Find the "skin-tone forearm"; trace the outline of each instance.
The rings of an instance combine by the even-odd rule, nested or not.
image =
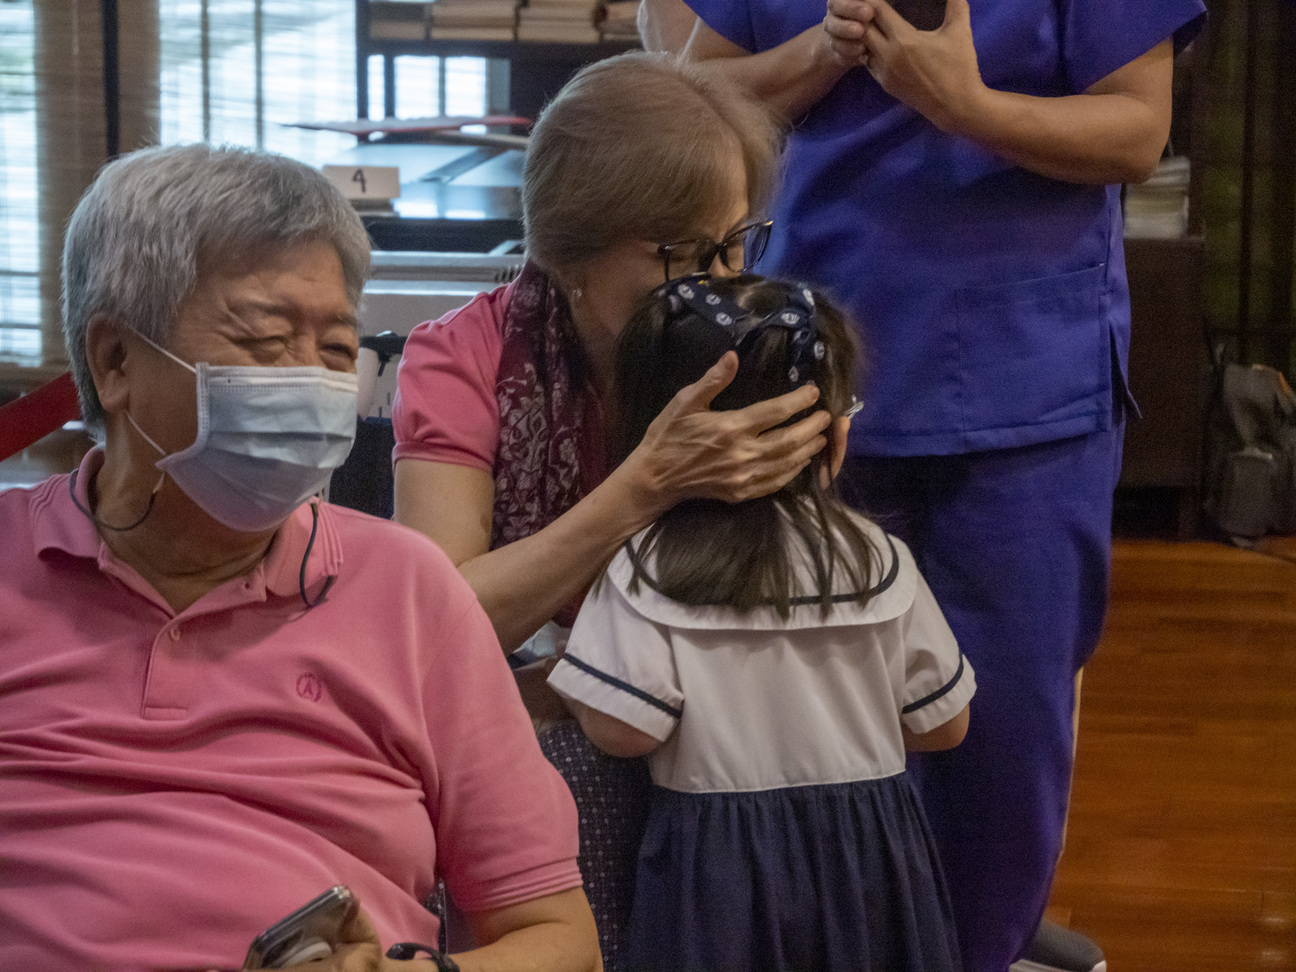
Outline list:
[[[642,46],[649,51],[679,54],[687,44],[697,19],[693,12],[683,0],[641,0],[638,10],[637,26]]]
[[[1169,136],[1173,46],[1169,39],[1093,84],[1082,94],[1059,97],[1037,97],[990,89],[982,81],[973,40],[968,0],[947,0],[945,23],[935,31],[918,31],[883,0],[829,0],[825,22],[768,51],[752,56],[700,23],[693,33],[685,56],[709,61],[748,90],[793,118],[808,110],[852,66],[869,71],[883,89],[948,133],[969,138],[1024,169],[1061,181],[1100,185],[1143,181],[1153,173]]]
[[[902,734],[906,750],[910,752],[932,752],[953,748],[960,744],[966,735],[970,719],[970,707],[966,706],[955,717],[925,733],[914,733],[902,725]]]
[[[632,472],[622,467],[550,526],[529,537],[467,559],[457,565],[492,621],[504,651],[512,651],[577,595],[584,591],[623,542],[650,524],[661,511],[636,489]]]
[[[729,41],[699,20],[682,55],[687,59],[708,62],[733,82],[783,115],[786,120],[794,121],[816,104],[857,61],[864,48],[861,41],[836,41],[820,24],[767,51],[752,54]]]
[[[576,888],[493,910],[465,915],[476,941],[490,943],[480,948],[451,955],[464,972],[600,972],[602,966],[594,920],[583,890]],[[435,965],[428,959],[401,961],[384,958],[383,947],[370,920],[362,908],[343,930],[332,957],[292,967],[327,972],[435,972]]]
[[[1099,94],[1096,86],[1084,95],[1047,99],[981,88],[976,101],[954,125],[952,130],[977,142],[1025,169],[1064,182],[1100,185],[1144,182],[1155,172],[1169,135],[1169,106],[1161,113],[1147,101],[1123,92]],[[1164,63],[1168,103],[1170,55],[1168,47],[1145,56]],[[1128,67],[1157,66],[1142,64],[1142,58]]]
[[[573,699],[565,698],[566,707],[577,720],[585,734],[598,748],[612,756],[623,758],[635,758],[645,756],[654,751],[661,744],[657,739],[622,721]]]
[[[682,390],[649,428],[643,442],[602,484],[544,529],[521,540],[490,550],[494,484],[489,472],[441,463],[407,459],[396,463],[395,519],[429,536],[442,547],[477,594],[505,651],[511,652],[573,598],[585,590],[622,543],[685,497],[706,497],[737,501],[771,493],[795,476],[828,442],[822,433],[832,419],[822,409],[790,427],[774,428],[786,419],[813,405],[819,393],[812,385],[738,411],[711,412],[708,405],[736,373],[737,358],[731,351],[696,384]]]
[[[463,972],[594,972],[602,969],[594,920],[583,891],[578,888],[489,912],[467,914],[467,918],[476,941],[492,942],[487,946],[452,956]]]
[[[841,15],[826,28],[862,38],[866,48],[865,65],[884,90],[922,114],[943,131],[971,139],[1027,170],[1062,181],[1087,184],[1108,184],[1143,181],[1153,173],[1169,135],[1173,46],[1166,41],[1092,85],[1081,95],[1054,97],[1038,97],[989,89],[982,80],[974,47],[969,0],[947,0],[945,22],[935,31],[917,31],[883,0],[830,0],[830,9]]]

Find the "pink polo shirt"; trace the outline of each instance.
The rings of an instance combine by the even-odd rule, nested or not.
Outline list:
[[[0,969],[238,968],[254,935],[334,883],[350,885],[384,941],[436,941],[437,921],[421,905],[441,875],[465,911],[499,907],[578,886],[576,814],[570,793],[541,753],[490,624],[463,580],[440,550],[413,530],[325,504],[305,574],[312,596],[330,576],[337,578],[323,603],[308,611],[298,595],[298,575],[313,519],[307,504],[284,525],[256,571],[220,586],[177,616],[141,576],[114,557],[69,497],[68,476],[57,476],[36,487],[0,494]],[[96,450],[82,463],[78,494],[104,460]]]
[[[502,351],[504,318],[513,290],[512,284],[479,295],[467,304],[437,320],[421,324],[408,335],[400,363],[398,390],[393,406],[393,427],[396,443],[392,461],[410,458],[467,466],[490,472],[494,467],[500,432],[497,384]]]

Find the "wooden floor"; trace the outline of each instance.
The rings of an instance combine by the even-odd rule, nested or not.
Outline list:
[[[1296,563],[1213,544],[1121,540],[1115,544],[1111,610],[1103,644],[1085,672],[1073,796],[1066,848],[1054,887],[1050,916],[1090,934],[1107,953],[1110,972],[1232,972],[1296,970]]]

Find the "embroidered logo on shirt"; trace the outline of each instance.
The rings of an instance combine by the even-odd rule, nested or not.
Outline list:
[[[324,687],[320,679],[310,673],[304,673],[297,678],[296,687],[297,694],[302,698],[314,702],[319,702],[324,694]]]

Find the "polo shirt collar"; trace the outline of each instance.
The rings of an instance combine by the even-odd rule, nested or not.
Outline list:
[[[328,504],[312,500],[301,505],[279,529],[262,561],[247,579],[253,582],[247,589],[267,591],[277,596],[294,597],[299,594],[303,556],[309,547],[304,580],[308,595],[315,594],[326,579],[338,575],[343,557],[333,512]],[[93,523],[77,506],[72,495],[86,509],[90,509],[89,486],[103,465],[105,457],[102,447],[94,447],[83,459],[74,478],[68,475],[53,477],[46,502],[33,509],[33,538],[37,557],[49,550],[58,550],[71,556],[97,560],[102,571],[117,559],[104,544]],[[318,508],[318,527],[314,523],[313,505]],[[316,532],[314,543],[309,544],[313,526]]]
[[[48,550],[57,550],[76,557],[97,559],[102,541],[90,519],[78,509],[72,498],[73,490],[77,501],[88,510],[90,501],[88,495],[89,486],[103,464],[105,456],[102,447],[95,447],[84,456],[74,478],[70,475],[55,476],[48,482],[51,487],[44,504],[33,504],[33,537],[35,552],[38,557]]]
[[[279,529],[258,571],[263,574],[266,589],[279,596],[290,597],[300,596],[302,560],[309,546],[304,581],[308,597],[318,596],[318,588],[328,578],[337,576],[343,559],[340,541],[334,519],[335,514],[329,505],[312,499],[299,507]],[[314,544],[309,542],[313,528],[315,532]],[[315,525],[315,511],[318,511],[318,526]]]

